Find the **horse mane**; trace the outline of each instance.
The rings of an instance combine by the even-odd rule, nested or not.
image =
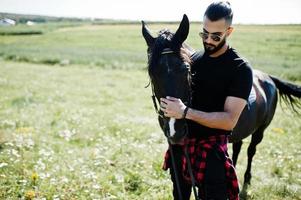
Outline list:
[[[149,74],[150,76],[151,72],[157,64],[159,60],[159,58],[162,52],[165,48],[169,48],[177,54],[182,60],[182,61],[187,63],[190,65],[192,62],[190,56],[191,58],[192,51],[190,47],[184,43],[179,45],[175,44],[175,42],[172,42],[174,35],[169,29],[164,29],[160,31],[159,30],[158,36],[155,41],[154,45],[148,48],[148,58],[149,56],[148,69]]]

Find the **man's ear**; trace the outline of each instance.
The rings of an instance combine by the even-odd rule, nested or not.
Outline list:
[[[228,38],[230,35],[231,35],[234,30],[234,28],[230,26],[228,29],[226,34]]]

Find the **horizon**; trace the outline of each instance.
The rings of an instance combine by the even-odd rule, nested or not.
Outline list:
[[[15,15],[19,16],[22,15],[26,16],[39,17],[60,18],[69,19],[88,20],[92,21],[96,20],[102,20],[106,22],[106,23],[110,23],[110,22],[114,23],[116,22],[121,24],[124,23],[133,23],[133,24],[137,23],[141,23],[141,20],[121,19],[101,18],[87,17],[67,16],[60,16],[48,15],[36,14],[20,13],[4,12],[0,12],[0,14],[4,14]],[[301,25],[301,21],[300,23],[272,23],[268,24],[260,23],[240,23],[236,22],[231,24],[238,25],[284,25]],[[178,20],[163,21],[165,20],[143,20],[146,24],[150,24],[155,23],[153,24],[160,23],[169,23],[173,24],[174,23],[180,23],[182,18]],[[191,23],[203,23],[203,21],[191,20],[188,21]]]

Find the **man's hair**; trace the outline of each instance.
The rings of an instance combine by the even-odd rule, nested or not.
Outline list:
[[[232,25],[233,12],[232,11],[230,3],[227,1],[216,1],[218,2],[213,2],[213,3],[209,5],[205,12],[204,16],[206,16],[209,20],[214,21],[216,21],[224,18],[227,24],[230,26]]]

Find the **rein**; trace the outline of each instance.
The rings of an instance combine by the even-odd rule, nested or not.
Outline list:
[[[167,124],[167,120],[164,120],[164,116],[160,110],[161,109],[158,109],[157,101],[154,90],[154,86],[151,80],[150,79],[150,83],[152,91],[152,99],[155,110],[158,116],[163,119],[164,123],[164,132],[165,136],[168,136],[167,131],[168,133]],[[174,170],[176,183],[178,194],[180,198],[180,200],[182,200],[182,196],[179,179],[176,167],[174,154],[172,149],[172,145],[168,138],[167,140],[169,145],[169,149],[171,154],[172,164]],[[192,167],[191,164],[187,150],[187,148],[185,148],[185,150],[184,154],[187,160],[188,169],[190,177],[191,177],[191,181],[193,189],[193,192],[196,200],[201,200],[198,196],[196,189],[196,184],[194,176],[192,171]],[[165,48],[161,53],[161,55],[170,54],[175,53],[172,49],[168,48]],[[182,102],[187,105],[187,103],[191,104],[191,90],[190,88],[190,93],[189,102]],[[184,122],[187,123],[186,120]],[[186,126],[187,128],[187,124],[186,124]]]

